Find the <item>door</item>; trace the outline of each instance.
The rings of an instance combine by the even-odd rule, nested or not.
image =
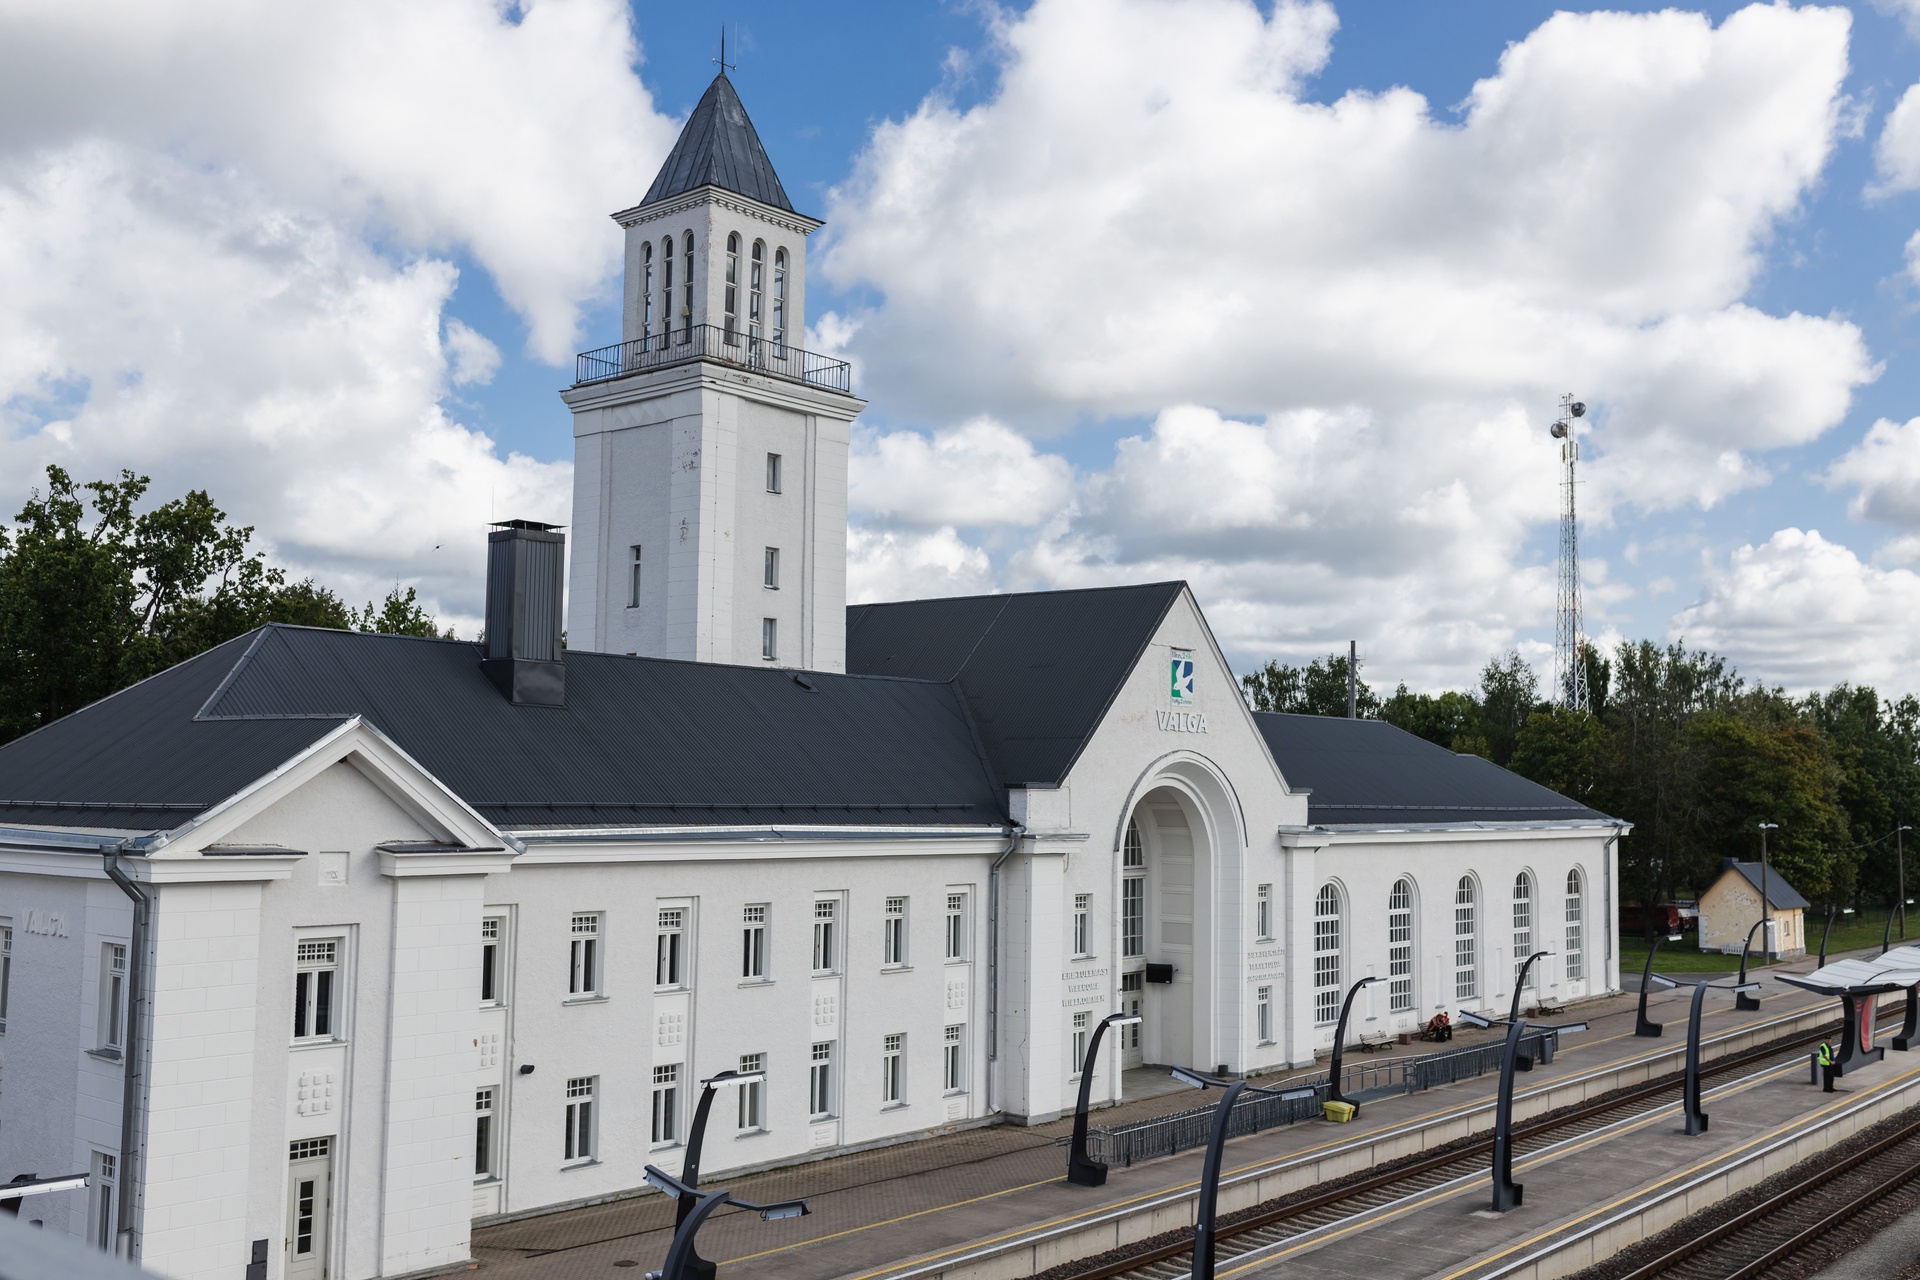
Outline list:
[[[1141,1067],[1144,1062],[1140,1023],[1135,1023],[1115,1029],[1120,1037],[1121,1063],[1123,1071]],[[1120,1009],[1129,1017],[1141,1017],[1143,993],[1143,972],[1137,971],[1122,975]]]
[[[330,1233],[331,1177],[331,1138],[292,1141],[290,1148],[288,1229],[286,1244],[287,1263],[285,1273],[287,1280],[323,1280],[328,1275],[327,1258]]]

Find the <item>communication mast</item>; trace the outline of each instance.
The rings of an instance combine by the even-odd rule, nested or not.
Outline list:
[[[1561,396],[1561,413],[1549,430],[1561,444],[1563,502],[1560,527],[1554,671],[1554,688],[1557,705],[1570,710],[1590,711],[1582,615],[1577,540],[1576,493],[1576,468],[1579,452],[1574,422],[1585,414],[1586,406],[1568,394]]]

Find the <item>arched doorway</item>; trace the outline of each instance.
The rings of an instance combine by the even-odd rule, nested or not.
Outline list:
[[[1207,827],[1192,798],[1180,790],[1164,786],[1147,791],[1134,807],[1122,853],[1122,1003],[1128,1013],[1137,999],[1143,1020],[1137,1043],[1130,1035],[1123,1046],[1123,1063],[1214,1066],[1212,1033],[1206,1017],[1213,972],[1211,914],[1213,861]]]

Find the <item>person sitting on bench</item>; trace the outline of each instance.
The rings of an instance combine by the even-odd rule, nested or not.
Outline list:
[[[1425,1033],[1426,1037],[1437,1042],[1450,1041],[1452,1034],[1451,1022],[1447,1014],[1443,1011],[1438,1013],[1426,1024]]]

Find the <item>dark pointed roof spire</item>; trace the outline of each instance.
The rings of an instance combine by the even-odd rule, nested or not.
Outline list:
[[[710,184],[791,213],[794,209],[724,68],[715,78],[695,108],[676,143],[640,204],[645,206]]]

